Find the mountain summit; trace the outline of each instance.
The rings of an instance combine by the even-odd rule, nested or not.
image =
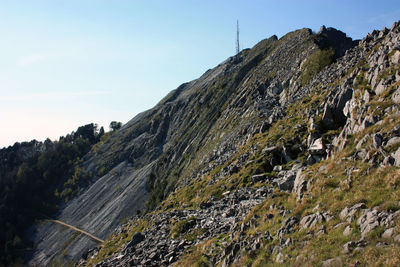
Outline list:
[[[399,95],[400,29],[398,22],[392,28],[373,32],[360,41],[353,41],[340,31],[324,26],[315,34],[309,28],[293,31],[278,39],[275,35],[226,60],[197,79],[181,85],[166,96],[153,108],[138,115],[109,137],[93,147],[81,160],[80,167],[85,174],[90,175],[93,182],[67,203],[58,216],[58,220],[78,227],[107,241],[100,247],[86,235],[76,235],[73,231],[51,223],[38,225],[35,237],[36,250],[29,264],[38,265],[81,260],[81,265],[116,266],[155,266],[175,264],[184,266],[196,263],[206,265],[261,265],[274,262],[285,264],[340,264],[344,262],[368,263],[368,259],[391,264],[400,260],[389,256],[399,252],[398,224],[400,165]]]

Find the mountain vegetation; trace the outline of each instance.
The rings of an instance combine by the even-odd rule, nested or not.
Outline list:
[[[54,142],[48,139],[43,143],[34,140],[30,142],[16,143],[12,146],[0,150],[0,194],[1,198],[0,205],[0,223],[1,227],[0,240],[1,245],[0,254],[0,261],[2,265],[7,265],[14,261],[21,261],[23,256],[29,253],[33,246],[26,234],[28,230],[36,221],[55,216],[62,202],[67,202],[79,192],[80,188],[88,185],[92,178],[88,173],[83,173],[79,166],[82,157],[98,142],[106,137],[102,128],[98,130],[96,124],[89,124],[78,128],[75,132],[65,136]]]
[[[400,23],[396,21],[390,29],[375,30],[359,41],[354,41],[341,31],[323,26],[318,32],[302,29],[291,32],[280,38],[272,36],[226,60],[197,79],[183,84],[163,98],[155,107],[140,114],[124,125],[114,122],[110,123],[111,133],[98,132],[95,125],[87,126],[57,142],[19,144],[2,151],[2,193],[1,211],[5,216],[4,227],[10,227],[12,235],[4,236],[5,247],[2,260],[7,263],[15,255],[12,251],[26,246],[21,235],[41,215],[32,215],[30,211],[38,211],[80,228],[106,241],[98,245],[88,237],[46,222],[35,224],[33,237],[34,249],[27,263],[33,266],[76,264],[80,266],[334,266],[351,265],[400,266]],[[20,213],[25,225],[18,225]]]
[[[251,63],[261,67],[247,68],[246,63],[238,73],[245,72],[230,94],[242,86],[244,91],[221,107],[214,124],[218,133],[195,149],[189,145],[184,151],[191,149],[178,165],[172,165],[173,173],[165,178],[165,160],[156,165],[149,177],[148,209],[153,211],[129,221],[116,229],[103,245],[91,250],[79,264],[83,266],[133,265],[138,266],[162,265],[187,266],[315,266],[341,266],[347,264],[358,266],[398,266],[400,262],[400,200],[399,195],[400,167],[400,97],[400,25],[396,22],[390,30],[374,31],[358,43],[351,43],[336,30],[323,27],[319,33],[310,35],[312,43],[319,45],[315,49],[302,47],[296,54],[290,48],[290,43],[307,43],[304,30],[292,32],[278,40],[274,39],[263,42],[231,59],[234,66],[253,53],[260,53],[260,47],[273,46]],[[266,64],[283,45],[283,55],[291,55],[290,61],[273,60],[274,66]],[[244,126],[236,138],[221,146],[221,136],[234,136],[235,127]],[[298,67],[283,75],[273,68],[277,65],[282,69],[294,61]],[[251,104],[270,115],[259,118],[251,116]],[[223,82],[221,73],[217,80],[228,90],[229,81]],[[207,101],[216,101],[219,92],[216,88],[215,95]],[[336,42],[329,42],[333,34]],[[301,50],[305,58],[298,58]],[[344,43],[349,45],[341,51]]]

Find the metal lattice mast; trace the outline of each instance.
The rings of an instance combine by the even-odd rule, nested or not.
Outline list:
[[[240,51],[239,36],[239,22],[237,19],[237,33],[236,48],[236,53],[237,55]]]

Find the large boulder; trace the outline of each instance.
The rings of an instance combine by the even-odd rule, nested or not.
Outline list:
[[[301,169],[297,172],[292,192],[295,192],[297,196],[297,200],[301,200],[303,196],[303,195],[307,190],[307,182],[305,179],[305,174]]]
[[[345,107],[347,102],[352,99],[353,93],[353,89],[349,87],[344,87],[336,97],[335,106],[333,113],[335,119],[339,125],[344,125],[346,122],[346,116],[345,116],[343,111]]]
[[[335,122],[333,116],[332,111],[329,105],[327,104],[325,104],[322,119],[322,123],[326,129],[334,129],[335,127]]]
[[[398,87],[396,91],[393,93],[392,97],[392,101],[398,104],[399,102],[400,104],[400,87]]]
[[[321,155],[325,154],[325,147],[322,138],[317,138],[309,148],[308,151],[309,149],[310,154]]]
[[[392,156],[395,162],[394,165],[396,166],[400,166],[400,148],[398,148],[396,152],[392,153]]]
[[[300,220],[300,227],[303,229],[310,228],[314,227],[317,223],[321,223],[326,221],[330,221],[333,217],[329,213],[325,212],[316,212],[315,214],[311,214],[304,217]]]

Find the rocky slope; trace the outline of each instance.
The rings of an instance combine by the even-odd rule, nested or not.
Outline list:
[[[272,93],[260,101],[250,99],[260,107],[266,105],[269,112],[261,127],[243,136],[237,148],[229,153],[216,149],[213,156],[203,159],[209,164],[194,177],[187,179],[181,176],[178,189],[158,207],[158,211],[136,219],[120,227],[106,242],[102,248],[90,251],[82,265],[100,262],[98,266],[157,265],[169,265],[174,263],[178,266],[197,264],[214,265],[248,265],[283,264],[336,266],[346,263],[357,265],[399,265],[399,200],[400,164],[399,91],[400,27],[396,22],[390,30],[374,31],[361,41],[359,45],[317,74],[306,84],[295,85],[301,82],[301,75],[285,76],[290,80],[280,88],[274,100]],[[304,74],[302,67],[307,66],[307,59],[296,69]],[[237,107],[238,103],[234,101],[231,107]],[[313,58],[311,52],[306,58]]]
[[[88,173],[92,173],[96,182],[68,204],[58,217],[62,220],[105,238],[118,227],[102,246],[84,254],[83,265],[96,263],[100,266],[194,264],[219,265],[260,265],[274,262],[285,264],[335,264],[347,257],[361,262],[366,259],[362,253],[371,253],[378,259],[397,251],[397,230],[399,165],[399,79],[399,27],[396,22],[390,30],[374,31],[358,44],[335,29],[322,27],[318,34],[305,29],[292,32],[279,39],[274,36],[227,60],[198,79],[177,88],[152,109],[137,116],[86,156],[81,165]],[[59,229],[52,225],[41,225],[37,235],[37,252],[31,264],[46,264],[53,260],[76,260],[93,244],[90,240]],[[155,212],[140,216],[120,226],[122,219],[133,216],[140,210],[157,208]]]

